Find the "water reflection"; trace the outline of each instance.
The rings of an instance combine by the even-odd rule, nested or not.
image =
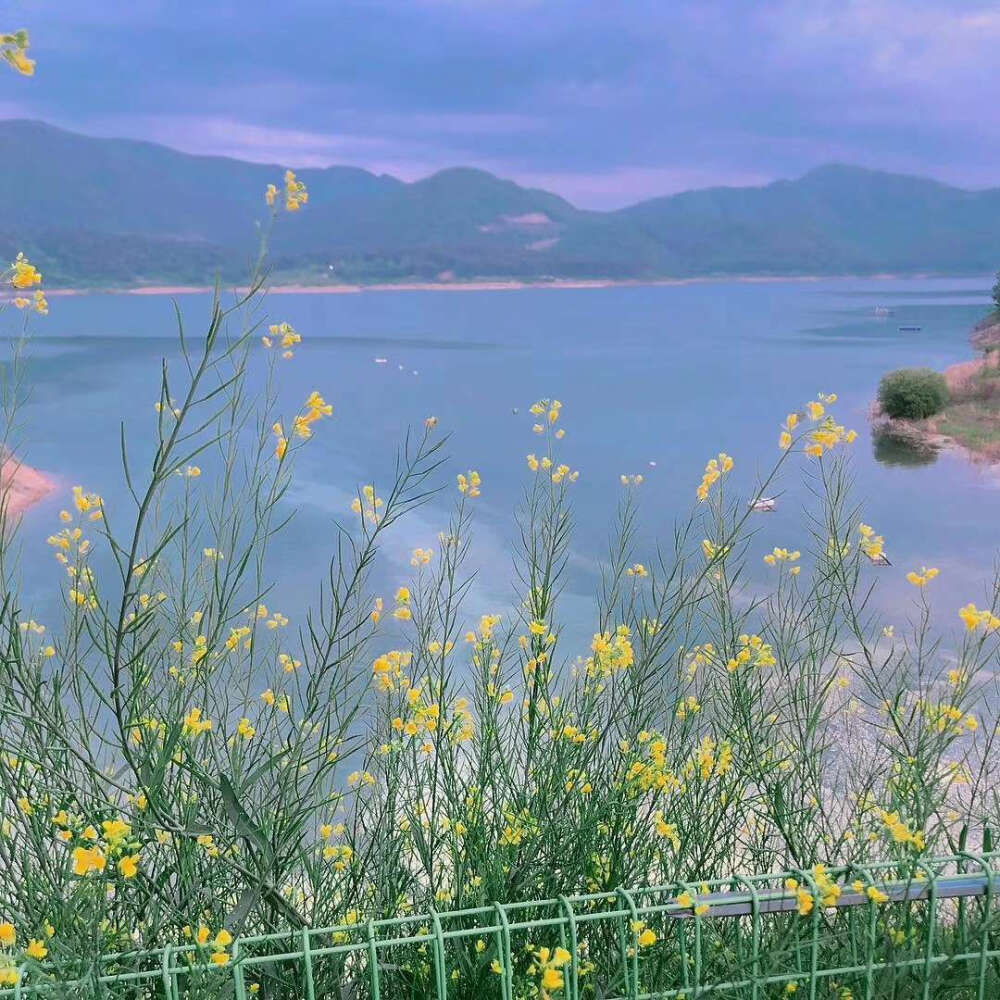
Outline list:
[[[938,457],[939,449],[934,445],[924,440],[891,427],[874,428],[872,434],[873,456],[878,463],[887,466],[916,467],[932,464]]]

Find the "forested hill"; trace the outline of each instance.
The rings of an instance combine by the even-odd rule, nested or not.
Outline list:
[[[645,201],[613,212],[584,211],[551,192],[523,187],[478,169],[456,167],[412,183],[350,167],[299,170],[311,193],[307,211],[283,219],[274,243],[276,276],[300,280],[364,282],[490,278],[648,278],[689,276],[906,273],[977,274],[995,271],[1000,261],[1000,189],[968,191],[924,179],[834,164],[761,187],[703,189]],[[0,121],[0,254],[9,258],[20,248],[37,260],[49,285],[210,281],[217,273],[227,280],[241,277],[255,241],[253,220],[263,214],[262,194],[268,182],[279,181],[283,168],[220,157],[190,156],[153,143],[81,136],[35,121]]]

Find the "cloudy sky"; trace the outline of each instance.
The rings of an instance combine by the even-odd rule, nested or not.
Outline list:
[[[353,164],[411,179],[452,164],[477,165],[526,183],[552,189],[585,207],[608,207],[696,186],[761,183],[834,161],[919,173],[973,188],[1000,184],[1000,4],[965,0],[341,0],[211,0],[199,3],[146,0],[24,0],[3,5],[4,28],[29,27],[38,70],[35,78],[0,77],[0,117],[32,117],[91,134],[152,139],[189,151],[300,165]]]

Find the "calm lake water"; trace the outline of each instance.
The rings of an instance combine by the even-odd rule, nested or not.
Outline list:
[[[961,603],[982,600],[997,555],[1000,476],[947,453],[929,465],[892,464],[874,453],[865,415],[880,374],[894,366],[943,366],[970,357],[969,329],[985,310],[989,280],[983,279],[717,283],[662,287],[445,293],[423,292],[271,296],[266,307],[271,320],[289,320],[305,337],[296,359],[281,365],[283,406],[292,413],[311,390],[319,389],[337,410],[300,454],[288,505],[296,511],[272,570],[278,586],[272,605],[291,611],[313,595],[334,539],[334,520],[344,517],[358,481],[387,482],[401,431],[434,413],[449,440],[448,500],[456,472],[477,467],[484,479],[477,520],[476,578],[469,611],[503,610],[511,605],[512,514],[528,476],[524,455],[538,447],[526,408],[539,396],[556,396],[564,402],[564,460],[582,473],[576,487],[576,527],[564,613],[570,627],[589,628],[590,598],[620,489],[618,474],[641,471],[644,542],[669,538],[672,523],[690,505],[706,459],[723,449],[736,457],[736,487],[749,490],[756,470],[773,460],[782,417],[821,391],[839,393],[838,418],[861,435],[853,448],[857,495],[868,521],[884,534],[894,567],[879,572],[878,602],[888,621],[903,623],[913,595],[903,574],[924,564],[941,568],[932,596],[949,624]],[[27,461],[57,477],[60,491],[24,517],[23,544],[26,607],[52,618],[51,591],[63,577],[44,542],[76,482],[101,493],[112,510],[128,503],[118,457],[119,422],[125,420],[132,441],[152,440],[161,357],[178,361],[172,305],[167,298],[101,294],[53,299],[51,316],[37,322],[30,350],[31,398],[23,412]],[[776,544],[805,548],[803,460],[787,478],[778,512],[760,516],[759,554]],[[422,510],[386,544],[385,586],[403,582],[412,546],[433,546],[446,522],[444,499]],[[204,327],[209,297],[193,294],[178,298],[191,337]],[[875,305],[892,307],[892,317],[875,317]],[[751,571],[763,581],[766,570],[755,557]]]

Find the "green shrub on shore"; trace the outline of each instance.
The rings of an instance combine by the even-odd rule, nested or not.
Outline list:
[[[948,388],[944,375],[927,368],[899,369],[886,374],[879,383],[878,399],[883,411],[890,417],[896,419],[921,420],[940,412],[948,402]]]

